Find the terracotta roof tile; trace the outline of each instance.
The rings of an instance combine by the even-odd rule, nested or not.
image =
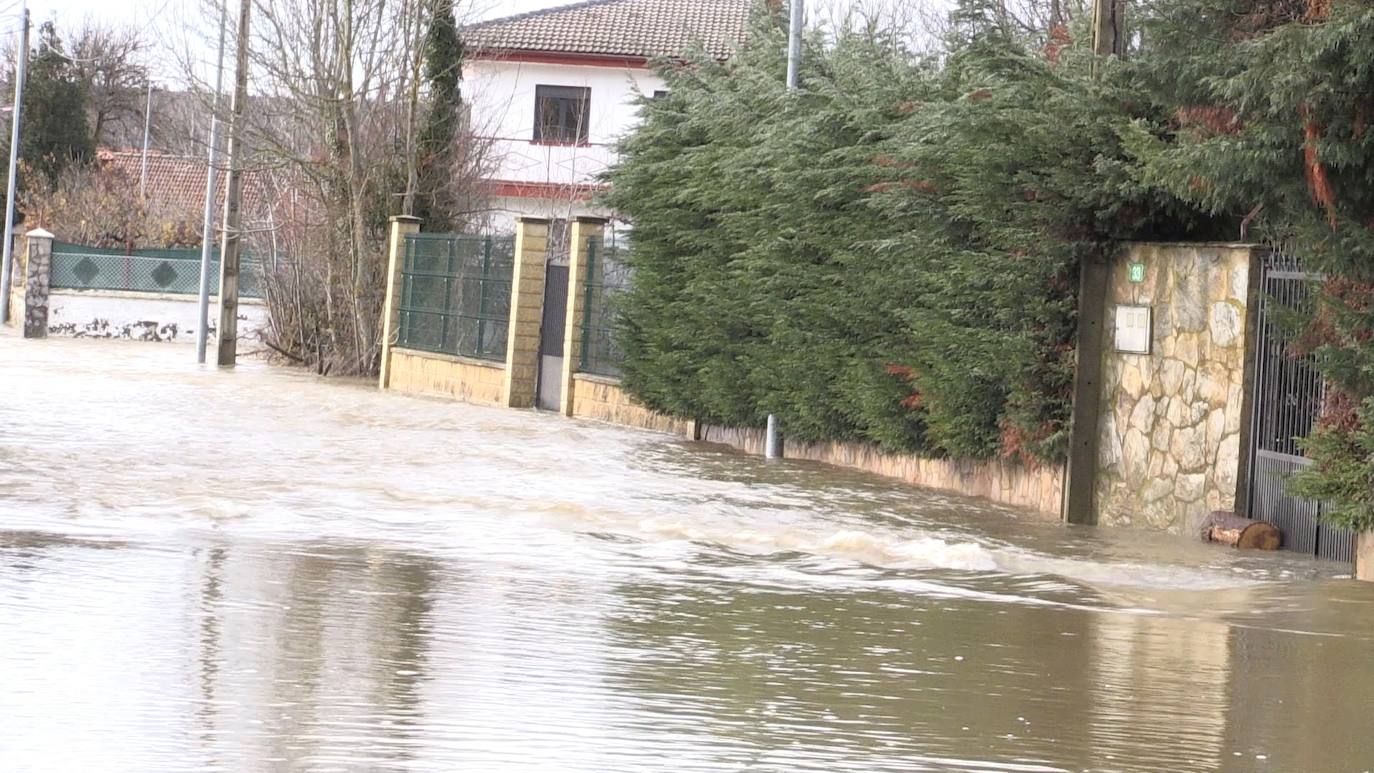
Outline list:
[[[207,166],[205,157],[193,157],[150,152],[148,156],[148,166],[146,187],[149,198],[177,208],[200,214],[204,205]],[[142,152],[138,150],[114,150],[100,149],[97,155],[98,161],[107,168],[118,172],[131,182],[135,192],[141,175]],[[244,174],[244,195],[243,210],[247,218],[266,211],[268,194],[265,182],[257,173],[249,171]],[[222,213],[224,194],[222,172],[216,179],[216,218]]]
[[[728,58],[745,35],[754,5],[753,0],[591,0],[489,21],[467,27],[465,37],[470,45],[487,49],[633,57],[682,56],[699,46],[718,60]]]

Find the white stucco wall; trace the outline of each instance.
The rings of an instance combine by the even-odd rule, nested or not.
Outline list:
[[[194,343],[198,319],[198,301],[194,296],[145,293],[121,293],[101,291],[55,290],[50,294],[49,328],[51,335],[110,338],[189,343]],[[241,335],[249,334],[266,325],[268,318],[267,307],[258,300],[240,300],[239,313],[239,331]],[[212,327],[218,314],[212,296],[210,313]]]
[[[465,86],[471,107],[475,134],[490,143],[494,181],[559,185],[592,185],[597,175],[615,161],[614,143],[638,122],[637,96],[666,88],[663,79],[646,68],[552,64],[480,59],[469,62],[465,74]],[[590,88],[588,143],[584,145],[550,145],[534,143],[535,95],[537,85]],[[609,214],[564,195],[551,197],[499,196],[494,202],[496,227],[507,224],[520,214],[544,217],[568,217]]]

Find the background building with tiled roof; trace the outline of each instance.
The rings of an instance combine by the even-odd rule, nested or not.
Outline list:
[[[146,198],[168,208],[189,212],[198,218],[203,209],[206,189],[207,161],[204,156],[185,156],[152,151],[147,154],[147,172],[144,184]],[[121,175],[128,181],[132,191],[136,192],[143,176],[144,153],[140,150],[120,150],[102,149],[97,152],[97,160],[103,168]],[[243,176],[243,210],[251,218],[265,219],[270,216],[271,204],[268,182],[262,173],[249,169]],[[217,216],[223,209],[224,197],[223,176],[217,180],[215,210]]]
[[[487,177],[494,207],[493,226],[506,229],[519,214],[564,220],[583,215],[607,216],[592,205],[597,175],[614,161],[614,142],[636,124],[638,94],[650,96],[665,89],[664,81],[649,67],[656,58],[683,57],[699,51],[718,59],[728,58],[745,34],[754,6],[753,0],[594,0],[478,23],[463,31],[470,54],[464,71],[474,130],[487,157]]]

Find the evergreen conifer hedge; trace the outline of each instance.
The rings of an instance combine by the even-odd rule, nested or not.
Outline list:
[[[623,143],[608,203],[634,223],[633,287],[621,302],[626,388],[653,409],[721,424],[755,426],[776,413],[790,438],[873,442],[886,449],[965,458],[1013,455],[1032,460],[1059,460],[1064,453],[1070,412],[1078,269],[1082,260],[1103,257],[1119,239],[1182,228],[1175,200],[1133,180],[1121,138],[1139,116],[1114,87],[1089,78],[1086,58],[1072,49],[1048,54],[1006,34],[988,11],[972,3],[962,8],[947,59],[923,59],[873,30],[843,31],[828,43],[809,40],[799,92],[785,91],[785,30],[763,18],[739,56],[725,64],[704,61],[666,68],[669,96],[644,101],[642,126]]]
[[[1110,254],[1123,239],[1249,238],[1294,251],[1325,277],[1315,308],[1297,316],[1295,353],[1314,352],[1329,383],[1326,409],[1306,448],[1315,465],[1294,482],[1293,492],[1331,502],[1333,522],[1359,530],[1374,528],[1374,126],[1374,5],[1364,0],[1161,0],[1135,8],[1132,50],[1092,75],[1084,30],[1055,29],[1035,39],[1013,34],[990,0],[961,0],[940,57],[919,57],[870,27],[807,41],[800,92],[784,91],[785,31],[763,17],[741,53],[727,64],[701,61],[665,66],[670,95],[643,103],[643,126],[623,142],[608,203],[634,223],[633,288],[621,304],[626,388],[653,409],[717,423],[758,426],[773,412],[793,438],[871,441],[887,449],[968,458],[1010,455],[1038,461],[1062,458],[1069,425],[1079,267]]]
[[[1361,532],[1374,527],[1374,131],[1368,127],[1374,119],[1374,5],[1363,0],[1335,3],[1324,0],[1163,0],[1144,19],[1146,40],[1152,43],[1132,66],[1140,93],[1170,110],[1174,131],[1165,138],[1140,134],[1130,140],[1141,180],[1177,195],[1201,210],[1246,221],[1250,238],[1262,240],[1302,257],[1309,269],[1325,275],[1315,309],[1297,311],[1294,354],[1314,353],[1328,382],[1325,410],[1305,450],[1315,465],[1297,477],[1289,491],[1329,502],[1331,521]]]

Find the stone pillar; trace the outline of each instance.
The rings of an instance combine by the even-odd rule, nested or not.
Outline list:
[[[562,384],[560,412],[567,416],[573,416],[575,382],[573,376],[580,366],[582,350],[582,335],[587,298],[586,289],[589,278],[589,245],[595,244],[590,251],[590,257],[597,263],[592,269],[599,273],[602,269],[600,262],[603,256],[605,218],[580,217],[572,224],[570,252],[569,285],[563,354]]]
[[[532,407],[535,403],[537,387],[540,335],[546,267],[549,221],[541,218],[520,217],[517,221],[506,367],[503,385],[503,403],[508,407]]]
[[[402,270],[404,266],[405,244],[405,236],[419,232],[420,220],[411,215],[392,216],[388,244],[389,257],[383,319],[383,339],[378,384],[380,389],[386,389],[389,385],[391,348],[398,330],[399,316],[399,305],[402,289]]]
[[[1355,536],[1355,551],[1353,572],[1355,579],[1363,581],[1374,581],[1374,532],[1364,532]]]
[[[49,309],[49,294],[51,274],[51,260],[54,234],[42,229],[36,229],[26,233],[26,271],[23,336],[27,338],[46,338],[48,331]]]

